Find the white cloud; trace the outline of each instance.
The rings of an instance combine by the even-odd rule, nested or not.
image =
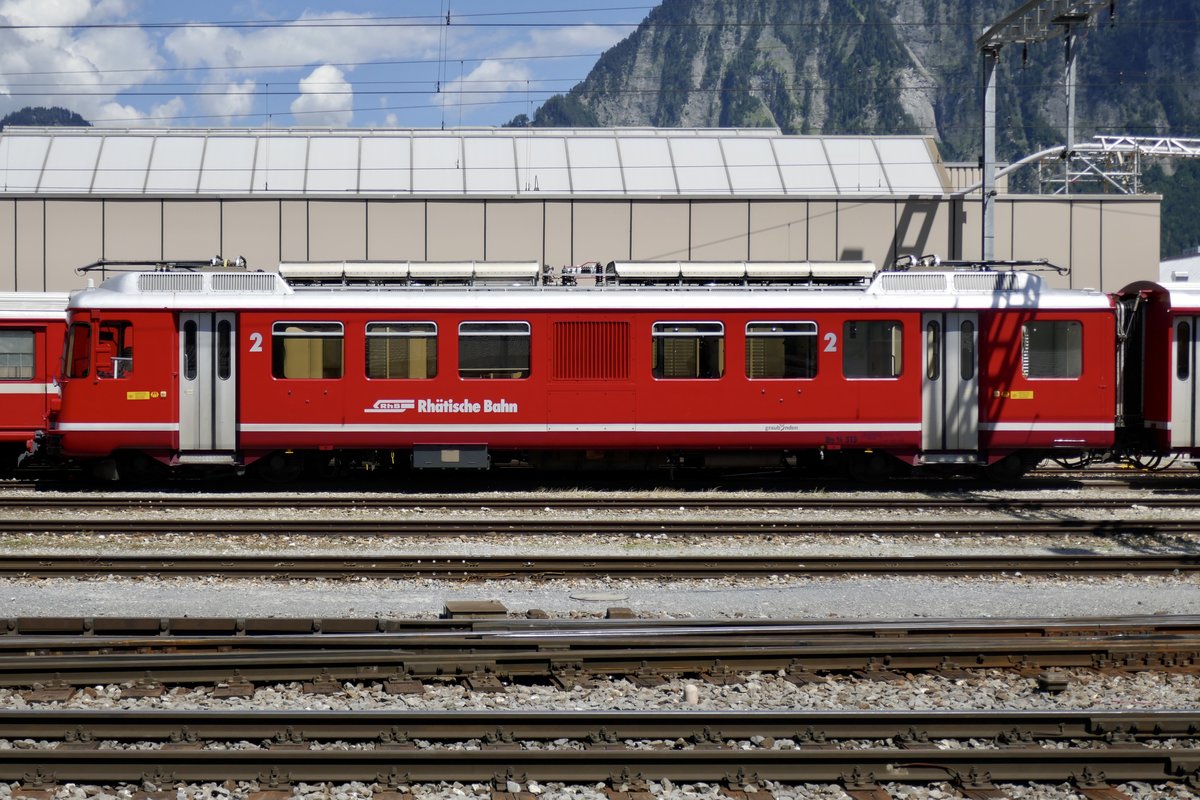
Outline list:
[[[130,107],[113,103],[120,91],[143,85],[163,63],[151,39],[137,28],[74,30],[68,27],[54,28],[17,28],[0,31],[0,93],[7,95],[0,103],[0,113],[28,106],[62,106],[78,112],[89,120],[107,119],[115,112],[127,117]],[[87,22],[112,20],[128,13],[127,3],[116,0],[0,0],[0,17],[15,25],[46,25],[69,26]]]
[[[391,56],[408,59],[436,55],[440,35],[436,27],[394,26],[371,25],[355,27],[333,25],[322,27],[303,24],[330,18],[353,18],[372,19],[369,15],[331,12],[324,14],[303,14],[296,23],[271,28],[234,30],[203,27],[192,27],[174,31],[165,40],[165,48],[184,67],[221,67],[252,68],[258,65],[277,65],[280,69],[287,65],[339,62],[360,62]]]
[[[465,113],[478,109],[484,104],[519,98],[521,92],[531,85],[533,75],[527,66],[520,62],[488,60],[482,62],[463,78],[450,81],[443,86],[443,92],[432,97],[431,102],[440,107],[444,104],[444,111],[457,113],[460,108]]]
[[[319,126],[344,127],[349,125],[353,115],[353,89],[341,70],[331,65],[323,65],[313,70],[308,77],[301,79],[298,86],[300,96],[292,102],[290,109],[299,124],[305,126]]]
[[[223,94],[215,95],[205,95],[200,102],[203,110],[215,116],[228,118],[223,122],[232,122],[233,118],[245,116],[253,110],[256,97],[257,85],[253,79],[247,79],[239,84],[231,84],[227,85]],[[215,124],[222,124],[219,119]]]
[[[444,84],[443,93],[432,96],[431,103],[439,108],[444,104],[446,114],[460,110],[465,117],[475,113],[494,113],[494,107],[489,104],[523,99],[526,93],[531,94],[533,107],[539,106],[547,91],[547,85],[536,78],[533,62],[519,60],[526,57],[577,52],[582,55],[601,52],[628,35],[628,28],[596,25],[579,25],[540,29],[531,29],[526,37],[503,48],[492,59],[483,61],[468,74]],[[566,91],[571,86],[557,83],[548,88],[553,92]],[[583,80],[581,74],[573,77]]]

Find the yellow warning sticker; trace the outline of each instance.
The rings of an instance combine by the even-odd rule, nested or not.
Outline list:
[[[1030,400],[1034,399],[1034,391],[1030,390],[1017,390],[1005,391],[995,390],[992,397],[997,398],[1017,400]]]

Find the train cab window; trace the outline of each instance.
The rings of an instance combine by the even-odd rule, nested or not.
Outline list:
[[[724,324],[719,322],[659,322],[653,324],[652,374],[655,378],[712,379],[720,378],[724,375],[725,355]]]
[[[85,378],[90,375],[91,365],[91,347],[92,329],[89,323],[73,323],[70,328],[67,338],[67,344],[64,356],[65,362],[63,372],[69,378]]]
[[[34,378],[34,352],[35,340],[33,330],[2,330],[0,334],[0,380],[17,380],[28,381]]]
[[[746,376],[751,379],[790,378],[813,379],[817,373],[817,326],[815,322],[751,322],[746,324]]]
[[[845,378],[858,379],[897,378],[902,372],[903,334],[902,323],[894,320],[849,320],[843,324],[843,374]]]
[[[344,330],[341,322],[276,322],[272,329],[272,373],[274,378],[297,379],[340,379],[343,374],[343,356]]]
[[[476,379],[521,379],[529,377],[531,370],[531,330],[529,322],[517,321],[477,321],[459,323],[459,374],[461,378]]]
[[[1071,379],[1080,377],[1082,373],[1082,324],[1078,321],[1051,320],[1024,323],[1022,330],[1022,372],[1025,378],[1044,379]]]
[[[437,325],[431,322],[373,322],[366,325],[366,374],[369,379],[420,379],[437,377]]]
[[[96,375],[100,378],[125,378],[133,373],[133,325],[127,321],[105,321],[98,326],[95,359]]]

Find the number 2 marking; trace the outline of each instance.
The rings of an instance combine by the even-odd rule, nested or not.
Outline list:
[[[260,352],[262,351],[262,345],[263,337],[261,333],[257,332],[251,332],[249,336],[251,343],[249,351],[253,353]]]
[[[824,352],[831,353],[837,352],[837,335],[832,332],[824,334],[824,338],[826,345]]]

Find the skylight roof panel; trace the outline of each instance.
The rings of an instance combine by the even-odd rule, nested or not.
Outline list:
[[[617,195],[623,192],[622,172],[615,139],[607,138],[567,138],[567,145],[573,190],[575,194],[604,193]]]
[[[199,180],[199,172],[204,152],[205,138],[198,136],[164,136],[156,137],[146,188],[147,193],[196,192]]]
[[[945,192],[940,175],[926,142],[920,138],[901,138],[897,139],[878,139],[875,143],[894,194],[941,194]]]
[[[550,138],[532,137],[520,137],[516,142],[516,154],[518,169],[518,189],[522,192],[545,192],[565,194],[571,192],[571,179],[567,159],[566,141],[560,137]]]
[[[250,136],[209,136],[206,145],[199,188],[200,193],[243,194],[249,193],[254,162],[257,138]]]
[[[369,192],[407,193],[412,190],[410,153],[412,145],[411,136],[393,136],[367,137],[361,142],[360,159],[360,191]]]
[[[102,140],[100,137],[73,136],[57,137],[52,142],[46,159],[39,190],[43,192],[61,192],[78,193],[90,191]]]
[[[462,161],[461,138],[448,136],[430,137],[419,137],[413,137],[413,187],[415,192],[444,193],[463,193],[465,184]]]
[[[485,137],[481,136],[467,136],[463,138],[464,158],[466,169],[466,190],[471,193],[517,194],[517,175],[513,139],[508,136]]]
[[[733,191],[738,194],[758,194],[777,193],[782,190],[782,182],[779,168],[770,140],[747,138],[723,138],[721,143]]]
[[[152,136],[106,136],[100,154],[92,190],[97,193],[106,192],[118,193],[141,192],[145,184],[154,140]]]
[[[0,173],[3,177],[1,185],[4,191],[13,192],[31,192],[36,190],[41,176],[41,170],[50,142],[50,136],[23,136],[5,135],[0,140]]]
[[[670,152],[667,140],[663,138],[638,136],[618,139],[618,143],[627,194],[675,195],[679,192],[671,162]]]
[[[278,136],[268,135],[260,138],[255,158],[254,177],[252,191],[256,193],[300,193],[304,191],[305,169],[307,158],[308,138],[299,136]]]
[[[730,185],[719,140],[715,138],[676,138],[672,137],[669,142],[680,193],[686,194],[730,194]]]
[[[840,194],[890,194],[892,190],[880,162],[872,140],[868,138],[850,138],[840,139],[833,138],[825,140],[826,147]]]
[[[783,177],[783,189],[788,194],[837,194],[834,176],[819,139],[780,139],[773,142],[780,170]]]
[[[358,185],[359,153],[359,137],[333,137],[315,136],[310,138],[307,168],[307,180],[306,189],[307,193],[352,193],[357,191]]]

